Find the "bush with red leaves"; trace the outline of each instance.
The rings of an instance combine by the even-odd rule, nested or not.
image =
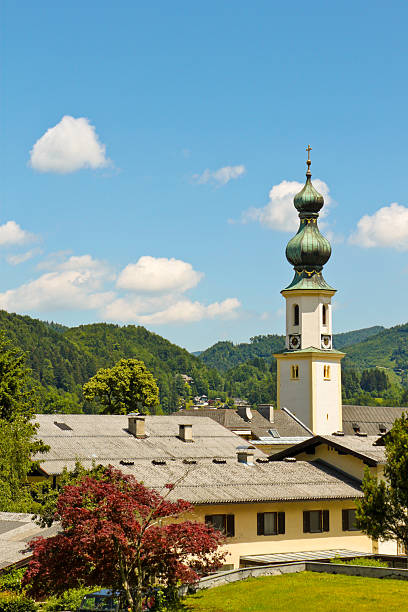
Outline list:
[[[164,495],[149,489],[135,479],[109,466],[102,479],[96,479],[88,476],[75,485],[66,486],[58,499],[55,520],[59,520],[63,531],[49,538],[36,538],[28,544],[33,556],[23,580],[33,596],[42,597],[84,584],[90,587],[97,585],[122,590],[125,594],[129,608],[135,612],[142,610],[143,593],[151,586],[158,583],[166,587],[196,581],[199,575],[219,568],[225,555],[217,550],[224,539],[220,532],[203,523],[179,520],[183,514],[192,510],[192,504],[183,500],[169,501],[168,497],[173,488]]]

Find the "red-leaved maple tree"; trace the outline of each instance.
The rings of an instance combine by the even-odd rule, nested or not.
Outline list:
[[[164,495],[147,488],[133,477],[109,466],[101,480],[88,476],[76,484],[65,487],[58,499],[55,520],[59,520],[63,531],[49,538],[36,538],[30,542],[29,549],[33,554],[23,580],[33,596],[42,597],[83,584],[91,587],[97,585],[124,592],[128,607],[134,612],[141,612],[144,593],[152,585],[172,586],[180,582],[191,583],[197,580],[199,574],[219,568],[225,555],[217,550],[223,540],[222,533],[205,524],[188,520],[180,521],[181,515],[192,510],[192,505],[184,500],[168,501],[168,494],[175,485],[167,485],[168,492]]]

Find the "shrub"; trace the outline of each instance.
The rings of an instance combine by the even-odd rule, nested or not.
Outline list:
[[[364,557],[360,558],[356,558],[347,560],[340,559],[342,558],[335,557],[335,558],[330,560],[330,563],[345,565],[361,566],[380,567],[388,567],[387,562],[379,559],[369,558]]]
[[[59,612],[65,610],[76,610],[79,606],[85,594],[87,594],[99,590],[100,587],[81,587],[70,589],[58,596],[53,596],[43,603],[41,608],[42,612]]]
[[[0,574],[0,591],[4,591],[16,593],[21,593],[22,589],[21,582],[23,576],[26,568],[12,568],[5,571]]]
[[[3,593],[0,593],[0,612],[36,612],[38,609],[36,603],[31,599],[22,595],[11,595]]]

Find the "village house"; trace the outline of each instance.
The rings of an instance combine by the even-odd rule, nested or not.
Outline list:
[[[93,464],[112,465],[127,474],[132,474],[148,486],[163,492],[166,484],[177,484],[170,496],[189,500],[194,506],[193,519],[210,523],[226,532],[227,566],[237,567],[252,556],[313,551],[320,557],[372,553],[372,541],[356,529],[352,520],[354,500],[362,495],[359,480],[319,461],[285,460],[272,463],[263,453],[208,417],[196,417],[188,421],[185,416],[92,415],[40,415],[36,416],[39,429],[37,435],[51,448],[47,454],[34,457],[39,461],[35,479],[50,478],[56,485],[63,468],[73,469],[77,460],[89,468]],[[344,526],[344,512],[351,516],[348,526]]]
[[[340,365],[343,354],[332,347],[332,298],[335,291],[323,278],[322,271],[331,254],[330,244],[319,232],[317,221],[324,200],[311,184],[310,161],[308,157],[305,187],[293,199],[300,218],[299,232],[288,243],[286,254],[295,271],[293,281],[281,292],[286,301],[286,349],[277,355],[277,411],[268,404],[252,411],[249,405],[240,403],[235,410],[217,409],[186,410],[167,416],[115,415],[37,415],[38,435],[51,449],[45,456],[38,456],[38,469],[33,478],[51,478],[55,486],[63,468],[72,469],[78,460],[87,468],[93,464],[112,465],[144,482],[148,486],[161,491],[167,483],[176,485],[169,495],[190,501],[194,505],[193,518],[210,523],[226,533],[227,566],[236,567],[265,560],[299,558],[327,559],[336,555],[351,556],[377,552],[379,545],[357,530],[355,522],[355,500],[362,497],[361,482],[366,466],[381,478],[384,464],[384,449],[377,442],[379,436],[389,430],[400,409],[387,416],[385,410],[342,405]]]

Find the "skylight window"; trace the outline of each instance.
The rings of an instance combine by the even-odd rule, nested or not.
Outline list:
[[[72,431],[72,429],[70,426],[63,422],[60,422],[54,421],[54,425],[55,425],[60,429],[66,431]]]

